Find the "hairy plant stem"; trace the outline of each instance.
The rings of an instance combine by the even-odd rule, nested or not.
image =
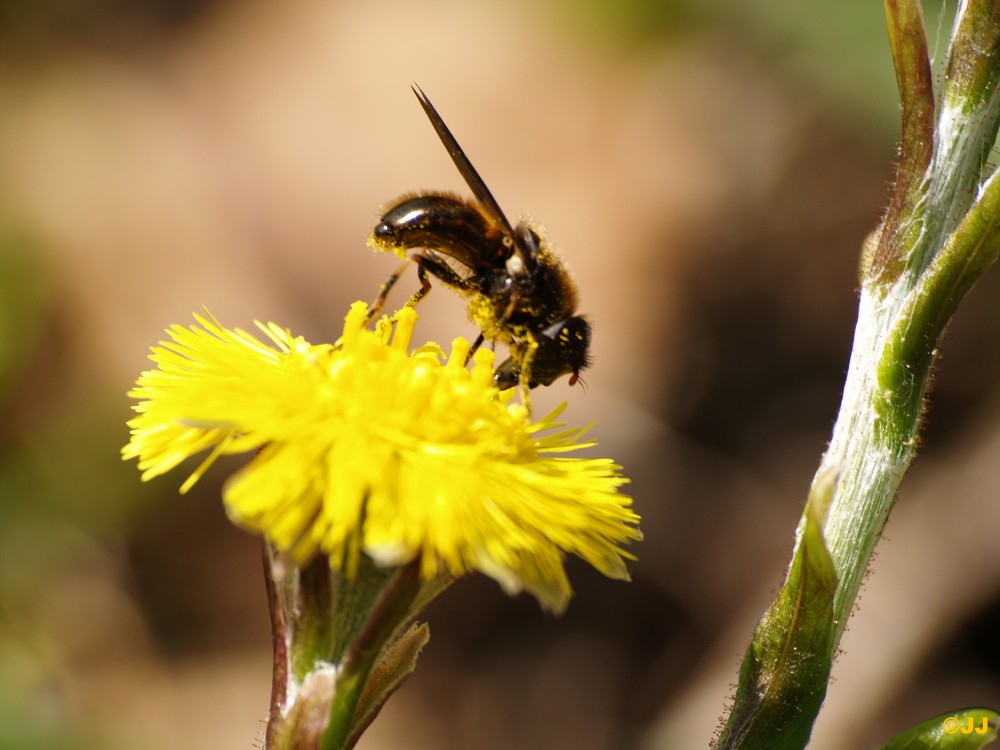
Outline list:
[[[1000,115],[1000,4],[993,0],[962,0],[957,11],[939,103],[935,106],[920,0],[885,0],[891,49],[901,95],[903,130],[898,175],[882,225],[866,244],[857,324],[847,378],[831,442],[821,460],[796,537],[794,554],[785,583],[754,632],[742,665],[733,707],[715,746],[720,750],[800,750],[807,742],[826,692],[831,666],[874,550],[894,502],[899,484],[913,457],[937,349],[943,332],[965,294],[1000,254],[1000,177],[984,178],[985,158],[996,139]]]
[[[919,428],[938,345],[944,329],[965,293],[996,257],[994,179],[981,184],[985,158],[996,137],[1000,110],[1000,67],[996,59],[1000,28],[996,3],[968,0],[957,10],[936,124],[932,126],[933,104],[926,53],[922,25],[918,4],[887,2],[889,27],[909,34],[909,49],[893,48],[904,108],[916,113],[922,124],[904,128],[901,161],[913,168],[925,167],[922,175],[901,175],[893,201],[900,211],[890,211],[881,230],[880,245],[896,257],[883,252],[876,268],[863,279],[853,349],[840,410],[830,444],[817,471],[817,478],[837,470],[839,479],[824,526],[824,535],[839,581],[833,604],[836,649],[871,556],[893,504],[897,488],[914,455]],[[906,81],[920,81],[908,90]]]
[[[823,530],[825,539],[839,582],[833,601],[834,631],[834,651],[838,644],[872,554],[892,506],[898,486],[914,455],[918,420],[913,418],[905,431],[886,430],[876,404],[889,397],[878,383],[878,367],[903,305],[901,293],[881,295],[877,289],[867,287],[862,290],[855,340],[840,410],[829,446],[820,463],[814,485],[831,472],[838,476],[837,488],[828,507]],[[921,394],[926,388],[929,373],[922,373]],[[798,531],[799,537],[805,524],[804,516]]]

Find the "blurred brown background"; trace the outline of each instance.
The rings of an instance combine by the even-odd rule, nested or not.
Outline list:
[[[260,739],[269,693],[269,639],[257,541],[227,525],[219,502],[220,466],[187,497],[176,495],[183,472],[141,485],[134,465],[118,461],[130,407],[124,395],[164,328],[206,305],[230,327],[271,319],[317,342],[334,336],[350,301],[371,298],[395,263],[363,245],[382,205],[407,189],[465,189],[408,89],[415,80],[427,91],[510,216],[527,209],[545,225],[577,275],[585,311],[596,322],[595,363],[583,391],[558,384],[540,396],[540,409],[571,397],[570,423],[596,420],[601,452],[624,464],[646,535],[631,585],[607,581],[573,564],[577,597],[563,618],[547,616],[527,597],[509,600],[488,580],[455,585],[429,612],[433,637],[418,670],[363,741],[365,750],[384,748],[705,748],[730,695],[745,640],[781,579],[804,494],[832,426],[853,333],[857,254],[884,201],[897,135],[898,107],[880,3],[708,2],[580,2],[255,2],[131,0],[8,2],[0,13],[0,749],[246,749]],[[998,282],[996,272],[974,291],[946,341],[921,455],[908,478],[847,636],[812,747],[830,750],[874,746],[917,720],[969,704],[1000,705],[998,503]],[[425,303],[421,335],[441,340],[474,335],[454,294],[436,290]],[[950,20],[927,6],[931,45],[941,58]]]

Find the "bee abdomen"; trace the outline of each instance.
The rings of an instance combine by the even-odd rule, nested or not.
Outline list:
[[[455,196],[443,193],[429,193],[403,196],[387,209],[374,229],[369,244],[379,251],[395,253],[405,259],[407,251],[421,249],[431,250],[449,257],[467,267],[473,273],[479,274],[489,269],[504,250],[502,234],[476,206]],[[484,239],[487,245],[484,253]]]

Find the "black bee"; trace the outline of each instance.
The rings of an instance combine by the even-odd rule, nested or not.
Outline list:
[[[533,388],[540,384],[548,385],[563,374],[571,374],[570,385],[577,383],[580,372],[588,366],[591,326],[584,316],[576,315],[577,290],[569,272],[535,227],[524,220],[512,228],[496,201],[427,96],[415,85],[413,90],[442,143],[477,200],[473,202],[444,192],[423,192],[404,195],[389,206],[375,228],[368,244],[380,251],[391,252],[417,264],[421,287],[406,303],[412,306],[431,290],[429,274],[468,298],[468,317],[482,330],[472,347],[472,353],[486,340],[507,344],[511,356],[496,368],[494,380],[502,390],[521,384]],[[383,284],[371,315],[377,314],[405,266]]]

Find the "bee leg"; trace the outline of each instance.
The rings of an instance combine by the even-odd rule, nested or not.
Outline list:
[[[468,353],[465,361],[465,365],[468,365],[476,351],[480,348],[484,341],[484,335],[481,331],[473,343]]]
[[[428,274],[432,275],[445,284],[464,294],[470,294],[476,291],[477,287],[473,280],[464,278],[436,254],[429,252],[413,256],[413,260],[418,264],[418,274],[421,278],[422,285]],[[422,290],[417,292],[414,297],[422,298],[427,292]]]
[[[531,367],[535,354],[539,347],[539,343],[535,337],[529,333],[527,337],[527,341],[521,357],[519,369],[518,385],[520,393],[521,402],[530,412],[531,408],[530,392],[531,386]]]
[[[413,307],[430,292],[432,286],[424,266],[420,261],[421,256],[417,256],[416,260],[418,265],[417,276],[420,283],[420,288],[410,298],[406,303],[406,307]]]
[[[516,309],[520,299],[516,294],[511,299],[501,318],[501,321],[508,322]]]
[[[366,321],[366,325],[382,312],[388,295],[411,262],[415,262],[418,267],[418,276],[421,286],[409,299],[405,305],[409,307],[414,306],[428,294],[432,286],[428,274],[432,275],[444,283],[464,293],[470,293],[475,291],[475,285],[457,274],[449,265],[432,254],[415,254],[407,259],[381,286],[378,294],[371,306]]]
[[[409,264],[410,260],[406,260],[381,286],[377,296],[370,307],[366,320],[366,325],[379,315],[384,307],[387,297],[389,293]]]

